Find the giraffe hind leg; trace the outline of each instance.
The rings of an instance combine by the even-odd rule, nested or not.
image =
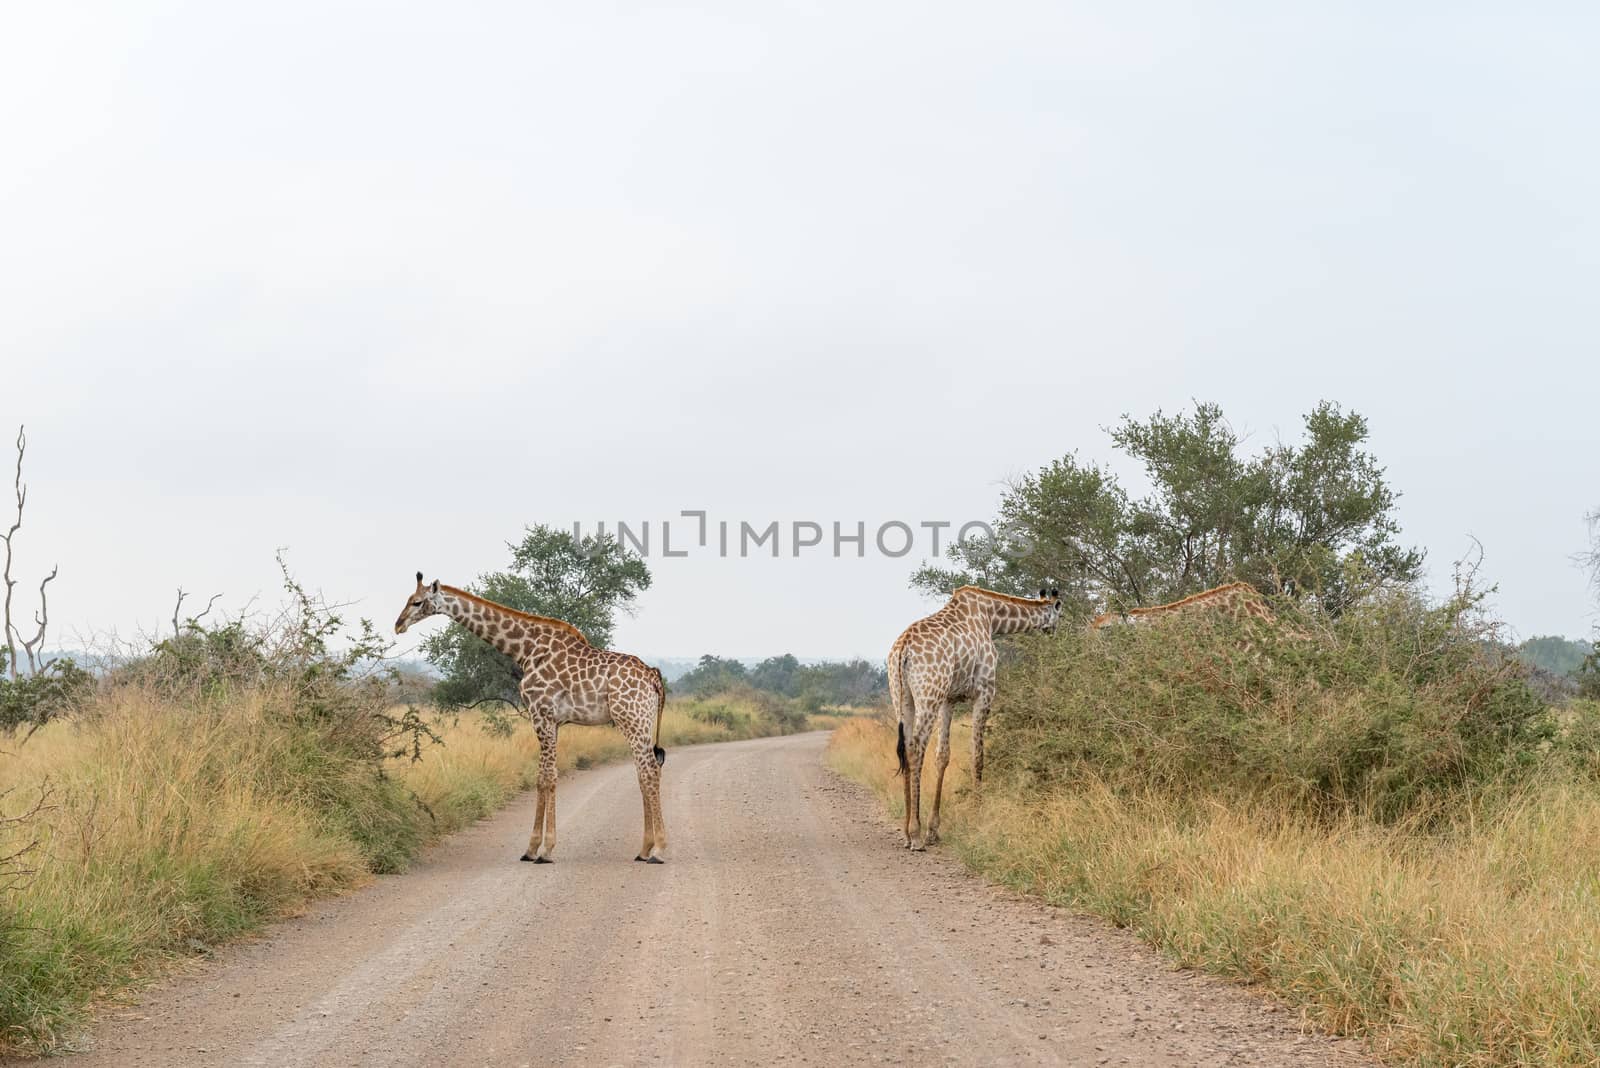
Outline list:
[[[928,712],[925,716],[920,709],[922,703],[918,702],[919,710],[916,717],[914,734],[908,743],[908,761],[909,811],[907,837],[907,847],[913,851],[926,850],[927,840],[921,818],[921,781],[924,762],[935,725],[940,722],[940,717],[945,714],[946,702],[941,700],[928,702]]]
[[[526,862],[543,862],[538,854],[542,847],[543,828],[545,820],[546,806],[546,793],[542,784],[537,787],[536,817],[533,830],[527,850],[519,859]]]
[[[637,862],[647,862],[655,847],[653,811],[650,795],[646,783],[646,771],[641,763],[638,776],[640,785],[643,815],[643,840],[639,851],[634,859]]]
[[[634,754],[642,805],[642,844],[634,859],[640,863],[663,864],[666,839],[661,812],[660,789],[665,752],[656,742],[653,733],[658,707],[656,695],[651,693],[648,703],[637,706],[637,716],[628,715],[614,720],[627,736]]]
[[[662,771],[661,765],[657,764],[651,773],[651,792],[650,799],[653,810],[654,853],[646,858],[649,863],[665,863],[663,854],[667,847],[667,834],[664,823],[663,806],[661,791]]]
[[[660,795],[661,766],[654,763],[653,756],[642,765],[640,775],[640,783],[644,820],[644,840],[636,860],[652,864],[665,864],[662,853],[666,845],[664,823],[662,819]]]
[[[903,814],[903,829],[904,844],[909,847],[912,840],[911,824],[913,809],[911,777],[908,760],[904,722],[899,725],[899,741],[897,749],[900,763],[900,776],[902,777],[904,793]]]

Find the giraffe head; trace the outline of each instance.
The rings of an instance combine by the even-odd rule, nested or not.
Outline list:
[[[414,623],[430,616],[444,611],[444,598],[437,580],[428,585],[423,583],[423,574],[419,571],[416,575],[417,585],[395,623],[395,634],[402,634]]]
[[[1060,591],[1056,588],[1040,588],[1039,593],[1040,600],[1047,600],[1051,602],[1045,610],[1045,619],[1040,628],[1046,635],[1053,635],[1059,622],[1063,608],[1063,603],[1060,597]]]

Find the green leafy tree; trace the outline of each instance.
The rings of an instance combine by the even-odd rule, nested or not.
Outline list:
[[[1325,401],[1304,418],[1304,436],[1299,444],[1279,443],[1250,455],[1216,404],[1197,403],[1192,411],[1169,416],[1159,411],[1143,422],[1126,415],[1110,433],[1114,447],[1141,463],[1153,489],[1144,498],[1131,497],[1108,468],[1068,455],[1015,482],[1002,497],[995,539],[970,540],[951,549],[955,568],[924,567],[913,575],[912,586],[942,594],[968,581],[1019,594],[1047,585],[1060,587],[1071,608],[1085,616],[1103,604],[1138,605],[1164,602],[1228,581],[1244,579],[1269,592],[1297,597],[1315,594],[1335,614],[1354,596],[1353,575],[1369,581],[1409,583],[1421,573],[1422,552],[1397,545],[1396,494],[1365,445],[1369,431],[1364,418]]]
[[[790,697],[797,696],[799,691],[797,675],[801,670],[801,664],[793,654],[784,654],[767,658],[758,664],[750,673],[749,678],[750,684],[760,689]]]
[[[522,541],[508,544],[512,560],[508,570],[483,574],[468,588],[477,595],[518,610],[563,620],[577,627],[594,646],[603,648],[610,644],[616,613],[630,610],[639,592],[650,587],[651,577],[643,558],[626,550],[609,534],[577,540],[571,533],[543,525],[527,527]],[[423,653],[443,674],[434,694],[445,706],[458,706],[496,699],[517,705],[520,673],[514,662],[478,637],[454,624],[424,640]]]
[[[739,661],[707,654],[701,657],[699,665],[673,683],[675,691],[703,697],[744,689],[753,689],[780,697],[799,700],[811,712],[824,705],[848,705],[872,703],[885,695],[888,675],[883,667],[860,659],[804,665],[792,653],[769,657],[750,670]]]
[[[803,666],[795,674],[792,684],[796,696],[813,711],[824,705],[860,705],[872,703],[887,695],[887,673],[883,666],[858,658],[853,660]]]
[[[92,688],[93,678],[70,658],[53,660],[37,671],[11,679],[0,676],[0,734],[27,726],[30,733],[57,715],[67,712],[78,698]]]
[[[695,696],[706,696],[724,692],[734,687],[748,682],[749,671],[743,663],[735,659],[726,659],[710,654],[701,655],[698,666],[681,677],[674,683],[674,688]]]
[[[1553,635],[1545,635],[1527,639],[1516,648],[1519,659],[1532,666],[1559,676],[1574,675],[1580,670],[1591,650],[1591,643],[1573,640]]]

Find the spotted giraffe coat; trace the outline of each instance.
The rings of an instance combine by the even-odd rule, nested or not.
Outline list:
[[[521,675],[518,694],[540,740],[537,824],[524,860],[548,861],[555,845],[554,807],[557,736],[560,725],[572,723],[588,725],[615,724],[628,741],[636,763],[644,806],[645,840],[637,859],[659,862],[667,840],[660,805],[660,770],[666,759],[658,737],[666,690],[660,672],[633,655],[593,647],[576,627],[564,621],[517,611],[449,585],[424,585],[419,572],[417,590],[395,625],[400,634],[412,623],[433,613],[446,615],[513,660]]]
[[[981,784],[984,764],[983,737],[990,705],[994,697],[997,660],[994,636],[1033,630],[1054,630],[1063,607],[1055,591],[1042,591],[1039,599],[1017,597],[966,585],[956,590],[943,608],[908,627],[893,644],[887,661],[888,685],[897,720],[897,754],[906,785],[905,844],[916,849],[937,838],[944,772],[949,760],[949,739],[953,702],[968,698],[972,703],[972,765],[974,784]],[[920,811],[921,768],[935,726],[939,727],[936,792],[926,841],[921,834]]]

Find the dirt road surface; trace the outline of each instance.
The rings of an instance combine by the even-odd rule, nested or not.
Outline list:
[[[940,853],[910,854],[872,797],[823,768],[822,733],[673,750],[664,769],[671,860],[661,867],[634,863],[641,809],[631,764],[563,775],[556,865],[518,863],[532,821],[532,795],[434,849],[411,871],[277,925],[260,941],[223,950],[216,961],[145,994],[142,1004],[94,1029],[91,1050],[63,1062],[72,1068],[190,1065],[362,1065],[1033,1064],[1174,1066],[1367,1064],[1353,1045],[1301,1034],[1292,1015],[1226,983],[1173,970],[1128,934],[988,888]]]

